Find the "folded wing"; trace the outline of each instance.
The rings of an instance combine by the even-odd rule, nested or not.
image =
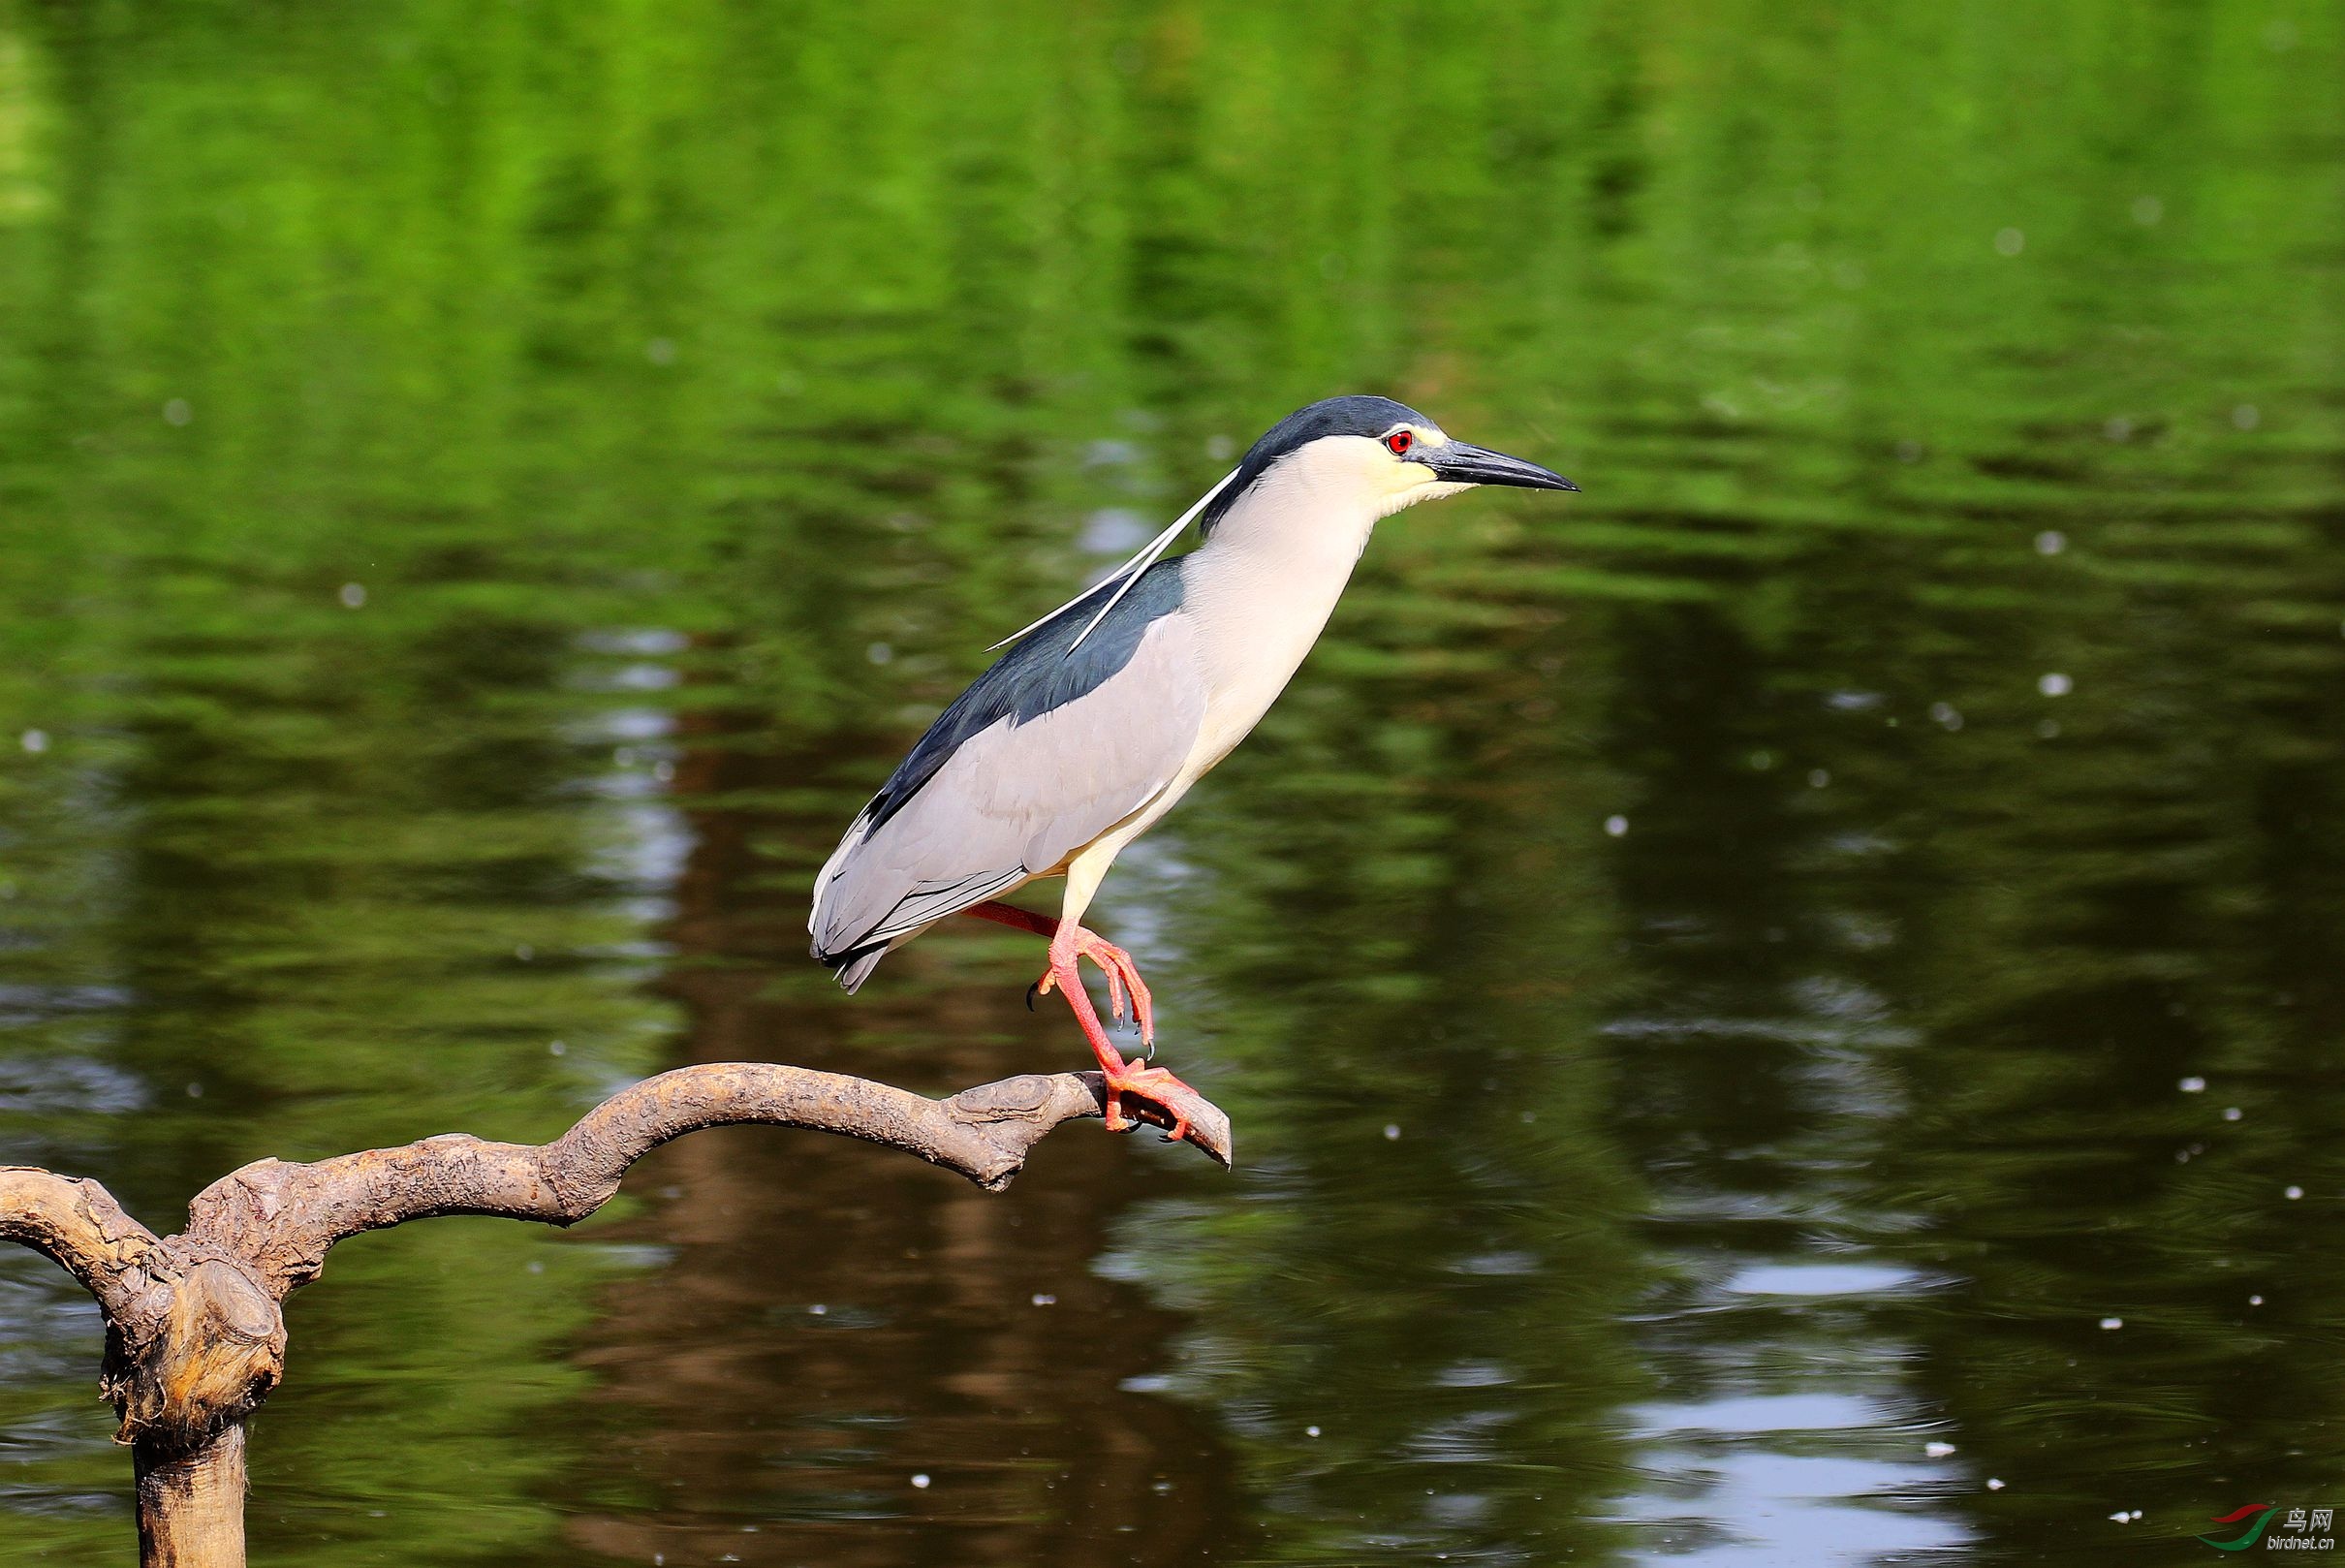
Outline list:
[[[887,950],[940,920],[1063,865],[1068,859],[1155,800],[1179,775],[1204,719],[1204,690],[1191,621],[1180,613],[1179,561],[1151,566],[1097,627],[1085,631],[1096,608],[1079,600],[1049,618],[991,668],[939,718],[857,820],[818,878],[809,926],[814,956],[839,972],[841,986],[854,990]]]

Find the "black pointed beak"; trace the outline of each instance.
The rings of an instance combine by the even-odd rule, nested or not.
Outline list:
[[[1439,446],[1420,445],[1409,454],[1410,459],[1426,464],[1444,482],[1578,492],[1579,486],[1561,476],[1525,460],[1454,440]]]

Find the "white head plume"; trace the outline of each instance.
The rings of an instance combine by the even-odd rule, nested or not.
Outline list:
[[[1061,656],[1071,655],[1139,580],[1140,576],[1163,554],[1179,535],[1238,475],[1235,468],[1169,526],[1116,571],[1029,625],[992,644],[986,651],[1001,648],[1030,634],[1059,614],[1113,585],[1116,590]]]

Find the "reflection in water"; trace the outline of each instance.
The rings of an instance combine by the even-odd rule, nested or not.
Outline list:
[[[754,1561],[1035,1560],[1034,1525],[1054,1521],[1052,1560],[1193,1561],[1229,1544],[1230,1477],[1208,1428],[1177,1405],[1127,1396],[1124,1386],[1156,1373],[1176,1320],[1083,1266],[1099,1249],[1102,1215],[1122,1202],[1123,1157],[1102,1138],[1073,1140],[998,1199],[938,1172],[875,1150],[732,1130],[685,1141],[644,1167],[634,1186],[656,1196],[655,1207],[617,1228],[629,1240],[656,1240],[667,1265],[610,1297],[606,1330],[588,1335],[578,1359],[597,1374],[602,1455],[569,1539],[623,1561],[660,1553]],[[696,813],[695,852],[678,881],[677,956],[663,987],[690,1019],[684,1059],[727,1060],[771,1053],[773,1041],[809,1041],[793,1058],[824,1070],[874,1072],[873,1051],[893,1059],[884,1076],[940,1092],[1038,1066],[1066,1042],[1016,1005],[1032,943],[985,942],[962,986],[912,998],[932,1022],[882,1023],[882,1040],[825,1047],[838,1002],[819,989],[776,993],[803,951],[802,879],[760,876],[759,827],[812,847],[825,825],[820,808],[803,813]],[[703,719],[691,727],[679,786],[688,799],[727,799],[782,793],[809,760],[759,754],[763,732],[729,732]]]
[[[1018,1006],[1037,945],[992,928],[935,935],[850,1003],[803,956],[804,888],[843,820],[999,637],[1218,478],[1237,440],[1329,391],[1387,390],[1588,485],[1559,513],[1489,495],[1387,524],[1324,645],[1262,732],[1119,869],[1099,915],[1158,982],[1169,1060],[1237,1115],[1242,1170],[1072,1130],[1002,1199],[863,1149],[737,1131],[672,1146],[577,1235],[454,1220],[355,1240],[295,1303],[292,1379],[256,1428],[255,1556],[262,1562],[1622,1562],[2139,1561],[2249,1498],[2331,1502],[2345,953],[2345,634],[2335,18],[2312,7],[2150,17],[2084,1],[1967,17],[1485,9],[1463,26],[1378,29],[1309,8],[623,14],[588,5],[497,14],[1,11],[0,372],[0,1156],[98,1175],[153,1222],[243,1159],[312,1156],[450,1128],[543,1138],[613,1084],[681,1061],[773,1056],[939,1089],[1082,1059],[1066,1019]],[[0,1255],[0,1561],[117,1562],[128,1476],[88,1390],[96,1319],[39,1259]]]

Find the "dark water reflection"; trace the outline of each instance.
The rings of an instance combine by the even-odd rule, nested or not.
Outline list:
[[[937,1089],[1077,1059],[1071,1027],[1018,1006],[1032,944],[991,929],[930,938],[848,1003],[802,957],[803,887],[843,819],[989,643],[1211,481],[1235,442],[1327,391],[1386,389],[1587,486],[1569,507],[1477,496],[1388,524],[1322,651],[1261,735],[1117,871],[1100,914],[1157,982],[1172,1057],[1237,1115],[1241,1171],[1074,1131],[1003,1199],[862,1148],[742,1133],[697,1137],[649,1161],[612,1213],[567,1237],[458,1220],[357,1240],[296,1304],[293,1378],[257,1428],[256,1559],[266,1563],[1959,1562],[2185,1560],[2205,1519],[2251,1501],[2342,1502],[2338,1221],[2345,1176],[2345,34],[2331,10],[2053,5],[1861,18],[1825,8],[1486,8],[1368,28],[1350,8],[811,9],[0,7],[0,1157],[98,1175],[153,1223],[225,1169],[459,1128],[541,1138],[613,1085],[682,1061],[773,1056]],[[0,1562],[122,1561],[127,1467],[90,1393],[97,1323],[46,1264],[0,1256]]]

